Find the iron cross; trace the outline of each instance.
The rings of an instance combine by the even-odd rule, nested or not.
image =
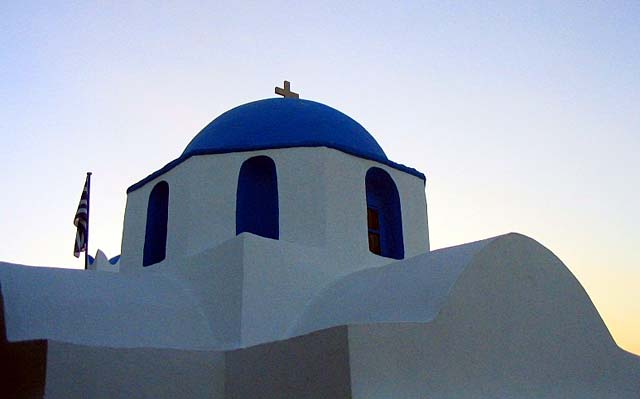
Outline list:
[[[275,94],[281,95],[285,98],[299,98],[299,94],[294,92],[290,91],[290,82],[285,80],[284,83],[284,89],[279,87],[275,87]]]

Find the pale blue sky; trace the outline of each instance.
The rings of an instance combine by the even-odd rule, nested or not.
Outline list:
[[[73,217],[87,169],[93,171],[91,247],[104,249],[110,257],[119,253],[126,188],[178,156],[194,135],[211,120],[234,105],[273,96],[273,87],[287,78],[301,97],[329,104],[353,117],[372,133],[392,159],[426,173],[431,237],[434,249],[515,231],[530,235],[555,252],[581,280],[621,346],[640,354],[639,190],[640,114],[640,2],[475,2],[450,4],[443,2],[260,2],[230,3],[201,2],[92,4],[88,2],[42,2],[5,2],[0,5],[0,121],[3,194],[1,198],[0,260],[27,264],[81,267],[83,262],[72,257]]]

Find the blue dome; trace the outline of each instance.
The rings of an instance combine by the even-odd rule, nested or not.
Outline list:
[[[167,172],[191,157],[196,155],[213,154],[268,149],[298,147],[327,147],[339,150],[352,155],[382,163],[425,180],[425,176],[421,172],[389,160],[375,139],[358,123],[346,115],[330,107],[313,101],[287,98],[273,98],[248,103],[229,110],[215,119],[197,134],[187,146],[181,156],[145,178],[129,187],[127,193],[136,190],[157,177]]]
[[[388,161],[385,153],[372,136],[358,123],[343,113],[325,105],[307,100],[283,98],[273,98],[253,102],[236,107],[220,115],[199,132],[185,149],[181,157],[187,157],[193,155],[294,147],[312,147],[323,146],[336,149],[360,157],[378,161]]]

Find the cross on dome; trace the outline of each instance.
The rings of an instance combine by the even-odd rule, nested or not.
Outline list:
[[[285,80],[284,83],[284,88],[276,87],[275,90],[275,94],[281,95],[285,98],[299,98],[299,94],[291,91],[290,88],[290,82]]]

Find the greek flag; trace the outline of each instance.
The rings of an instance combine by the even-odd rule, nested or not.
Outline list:
[[[89,194],[90,174],[88,174],[86,179],[81,197],[73,223],[77,228],[77,229],[74,247],[74,256],[79,258],[80,253],[87,250],[88,228],[89,198]]]

